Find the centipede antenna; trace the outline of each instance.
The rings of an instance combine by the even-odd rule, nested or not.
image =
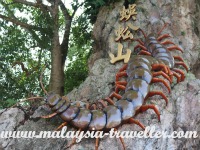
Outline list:
[[[159,36],[163,30],[167,27],[168,24],[169,26],[169,23],[165,23],[164,25],[158,33]]]
[[[29,97],[31,98],[24,99],[19,102],[18,102],[9,108],[12,108],[16,106],[20,103],[31,100],[40,99],[44,99],[44,97]]]
[[[40,77],[40,84],[42,89],[47,96],[48,94],[48,92],[46,91],[42,82],[43,76],[44,71],[46,67],[46,64],[42,70]]]

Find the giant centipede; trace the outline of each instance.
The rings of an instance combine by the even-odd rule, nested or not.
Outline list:
[[[70,124],[79,130],[83,130],[85,131],[89,130],[98,131],[108,131],[112,128],[117,129],[121,125],[128,123],[133,123],[139,125],[142,129],[146,128],[139,121],[134,119],[135,115],[146,110],[151,109],[157,114],[159,122],[160,120],[160,114],[157,108],[152,104],[146,104],[146,100],[150,97],[156,95],[160,95],[165,101],[167,106],[168,101],[167,97],[163,92],[159,91],[150,91],[150,86],[152,83],[159,82],[163,84],[168,89],[169,93],[171,89],[169,83],[172,83],[173,76],[177,77],[177,82],[183,81],[185,77],[184,72],[180,69],[174,67],[177,65],[183,66],[188,72],[188,68],[184,63],[182,58],[178,56],[173,56],[171,53],[172,50],[177,50],[183,52],[179,47],[169,40],[162,42],[163,39],[171,37],[167,34],[160,35],[162,31],[166,26],[166,23],[163,28],[158,32],[157,36],[152,33],[147,36],[144,32],[140,29],[144,36],[144,41],[137,39],[139,43],[134,50],[140,47],[139,55],[134,56],[130,59],[128,63],[123,66],[116,75],[115,90],[109,97],[104,99],[111,105],[105,104],[102,100],[100,101],[105,108],[101,109],[97,109],[96,107],[82,107],[72,103],[63,98],[57,94],[51,93],[46,92],[47,96],[45,100],[46,102],[54,112],[53,114],[47,116],[43,116],[43,118],[50,118],[56,115],[60,115],[58,116],[65,122],[56,129],[60,130],[64,125]],[[99,139],[96,139],[95,149],[99,149],[98,148]],[[125,82],[119,79],[123,77],[127,77]],[[124,94],[120,95],[119,93],[120,89],[124,91]],[[125,145],[122,138],[120,139],[125,150]],[[165,46],[170,44],[174,45],[168,48]],[[113,99],[114,97],[118,99],[115,103]],[[74,139],[70,146],[74,144],[75,140]],[[165,79],[158,78],[158,76],[161,76]],[[176,59],[180,62],[175,62]]]

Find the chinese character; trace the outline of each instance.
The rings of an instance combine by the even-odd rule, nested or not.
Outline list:
[[[135,30],[135,31],[139,29],[139,27],[135,26],[134,26],[130,23],[128,23],[128,27],[133,30]]]
[[[118,46],[118,50],[117,57],[116,57],[111,53],[109,53],[110,58],[111,58],[110,62],[113,63],[115,63],[116,62],[124,59],[124,63],[128,63],[129,59],[130,59],[131,51],[130,49],[127,49],[127,53],[123,55],[122,56],[123,45],[119,43]]]
[[[127,9],[126,10],[124,5],[123,8],[120,12],[120,21],[124,20],[127,21],[132,17],[133,20],[136,20],[136,17],[135,17],[137,14],[135,7],[136,7],[136,4],[129,5],[129,8]]]
[[[132,34],[128,29],[128,27],[127,27],[124,29],[123,27],[119,27],[119,29],[114,31],[116,32],[115,33],[117,37],[116,37],[115,41],[117,42],[121,39],[125,40],[129,39],[133,39],[133,35]]]

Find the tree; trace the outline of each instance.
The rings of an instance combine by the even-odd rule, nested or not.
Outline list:
[[[95,22],[98,11],[101,6],[106,5],[112,2],[108,0],[96,0],[98,1],[86,0],[81,3],[75,0],[71,3],[72,8],[71,10],[67,9],[63,0],[54,1],[50,0],[45,1],[39,0],[2,0],[0,3],[0,60],[0,80],[1,85],[0,88],[2,92],[0,98],[1,104],[3,103],[3,99],[11,102],[14,99],[18,99],[29,96],[41,94],[41,90],[39,86],[39,78],[43,67],[47,64],[47,67],[50,71],[50,82],[48,91],[53,91],[59,94],[63,95],[64,90],[69,91],[73,89],[73,87],[78,86],[86,77],[88,73],[87,64],[87,60],[92,48],[91,46],[92,42],[91,37],[92,25],[88,25]],[[84,12],[80,17],[75,17],[76,10],[83,5],[84,7]],[[70,61],[70,63],[64,71],[64,67],[67,56]],[[49,75],[43,77],[46,86]],[[64,83],[65,75],[67,77]],[[63,88],[65,84],[67,87]],[[6,103],[3,107],[7,105]]]
[[[49,90],[54,91],[59,94],[63,94],[64,90],[64,68],[66,57],[68,52],[68,48],[70,31],[72,20],[77,10],[82,4],[78,4],[78,1],[76,0],[72,5],[73,10],[71,11],[67,9],[63,1],[59,0],[56,1],[48,0],[46,4],[41,0],[35,0],[34,2],[26,0],[9,0],[5,1],[1,1],[0,3],[3,7],[3,8],[0,14],[0,18],[13,24],[19,26],[24,29],[31,34],[32,38],[37,42],[37,46],[42,50],[51,52],[51,72]],[[25,14],[30,15],[31,22],[25,17],[19,17],[15,15],[17,9]],[[61,43],[59,40],[60,35],[59,32],[63,32],[63,39]],[[39,17],[34,14],[39,14],[43,17]]]

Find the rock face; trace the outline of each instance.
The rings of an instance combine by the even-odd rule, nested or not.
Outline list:
[[[197,131],[200,136],[200,80],[199,76],[200,72],[200,57],[199,59],[200,47],[199,35],[200,27],[200,4],[198,0],[143,0],[136,1],[138,14],[136,20],[131,23],[142,28],[147,33],[154,32],[158,32],[162,26],[166,21],[171,25],[165,29],[163,33],[169,33],[172,37],[172,41],[185,50],[183,54],[175,53],[181,56],[190,68],[190,72],[186,76],[185,81],[178,84],[174,84],[171,93],[167,95],[170,102],[166,108],[164,101],[157,97],[151,98],[148,102],[157,106],[161,114],[161,122],[159,123],[155,114],[151,109],[143,113],[138,114],[135,118],[146,126],[155,126],[156,131],[166,131],[169,135],[174,131]],[[110,94],[113,90],[114,86],[115,75],[118,70],[123,64],[122,62],[113,65],[109,63],[108,52],[117,53],[117,45],[114,41],[115,37],[114,31],[123,23],[119,23],[119,11],[125,2],[121,1],[110,6],[102,8],[99,14],[95,25],[93,34],[94,40],[94,53],[89,61],[90,73],[89,77],[81,84],[79,88],[75,89],[67,95],[72,101],[77,100],[87,101],[91,103],[99,99],[104,98]],[[49,114],[50,110],[46,106],[41,106],[35,111],[33,115],[27,115],[23,109],[14,108],[0,111],[0,131],[51,131],[57,128],[61,123],[61,119],[57,117],[50,119],[40,119],[39,116]],[[125,138],[124,142],[128,150],[136,149],[147,150],[161,149],[166,150],[189,149],[200,150],[200,138],[196,138]],[[54,150],[65,149],[65,145],[69,144],[72,139],[11,139],[6,139],[0,138],[0,149],[11,150],[25,150],[29,149],[38,150],[50,149]],[[100,140],[99,149],[122,149],[122,145],[119,139],[105,137]],[[95,149],[95,139],[83,139],[81,142],[71,147],[71,149]],[[141,131],[141,128],[134,124],[124,124],[118,131]],[[125,42],[124,46],[132,50],[137,43],[135,42]],[[155,84],[151,87],[162,89],[159,85]],[[134,36],[143,36],[135,34]],[[69,131],[74,128],[68,128]]]

